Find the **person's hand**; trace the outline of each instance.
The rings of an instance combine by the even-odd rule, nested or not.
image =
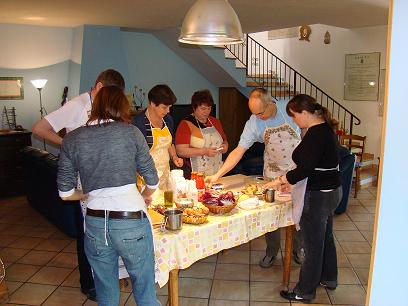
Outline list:
[[[270,188],[277,190],[278,190],[281,185],[281,182],[277,179],[275,179],[263,185],[262,187],[264,190]]]
[[[88,199],[88,194],[84,194],[82,190],[77,190],[79,198],[80,201],[84,201]]]
[[[288,183],[285,183],[281,185],[278,189],[280,192],[288,193],[292,191],[293,187],[294,186]]]
[[[173,159],[173,163],[174,163],[176,167],[182,167],[183,165],[183,159],[178,157],[179,156],[175,156]]]
[[[207,185],[208,183],[208,187],[210,187],[211,189],[212,184],[218,181],[219,179],[220,178],[216,175],[212,175],[210,176],[206,176],[204,180]]]
[[[213,157],[220,153],[220,151],[219,151],[215,148],[207,148],[206,151],[205,155],[211,157]]]
[[[222,148],[219,152],[223,154],[225,154],[226,153],[228,149],[228,145],[223,143],[220,147],[221,148]]]
[[[144,200],[146,204],[146,207],[150,206],[152,203],[152,196],[150,195],[148,196],[143,196]]]

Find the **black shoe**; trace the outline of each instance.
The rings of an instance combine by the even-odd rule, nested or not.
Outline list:
[[[292,292],[287,291],[285,290],[281,290],[280,293],[281,297],[290,301],[294,301],[301,302],[307,304],[311,302],[311,299],[305,299],[297,295],[296,294],[296,293],[292,291]]]
[[[322,282],[320,282],[320,285],[326,288],[327,289],[332,290],[336,290],[336,287],[334,286],[330,286]]]
[[[95,302],[97,302],[96,289],[94,288],[89,289],[85,289],[81,288],[81,292],[85,295],[86,295],[87,299],[91,300]]]
[[[276,257],[276,256],[271,257],[273,256],[264,255],[266,256],[262,258],[259,262],[259,266],[263,268],[268,268],[272,266],[274,261]]]

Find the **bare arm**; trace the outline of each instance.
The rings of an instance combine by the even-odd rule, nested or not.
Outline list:
[[[175,144],[171,144],[171,145],[168,150],[169,151],[169,155],[174,164],[178,167],[182,167],[183,165],[183,159],[178,157],[177,154],[176,149],[174,145]]]
[[[218,152],[215,148],[196,148],[192,147],[188,144],[177,144],[176,147],[177,152],[179,156],[186,158],[194,157],[199,156],[204,156],[202,155],[213,157],[211,156],[215,156]]]
[[[58,145],[61,145],[62,141],[62,139],[54,130],[48,121],[44,118],[41,119],[41,120],[36,123],[35,124],[32,129],[33,134],[41,138],[51,142]]]
[[[239,146],[237,146],[228,156],[221,168],[217,171],[217,173],[211,176],[206,177],[206,182],[213,183],[215,182],[225,174],[235,167],[237,164],[242,158],[247,149],[243,147]]]

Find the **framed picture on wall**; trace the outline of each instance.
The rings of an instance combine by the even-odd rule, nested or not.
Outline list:
[[[20,100],[24,99],[24,94],[23,77],[0,77],[0,100]]]
[[[376,52],[372,53],[347,54],[345,58],[345,68],[344,91],[344,100],[365,101],[377,101],[379,94],[380,59],[380,52]]]

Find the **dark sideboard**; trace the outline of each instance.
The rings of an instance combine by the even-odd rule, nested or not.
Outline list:
[[[31,132],[24,130],[22,131],[0,131],[0,198],[9,197],[24,194],[24,185],[21,151],[25,146],[31,146]]]

